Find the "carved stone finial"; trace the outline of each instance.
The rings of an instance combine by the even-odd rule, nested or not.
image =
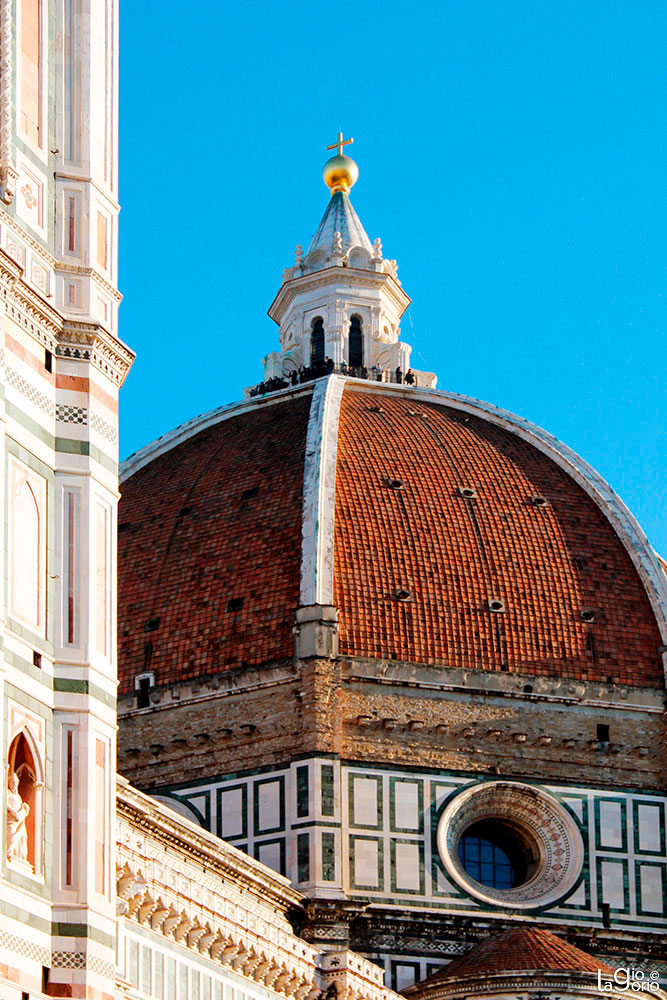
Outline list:
[[[374,240],[373,249],[373,258],[377,260],[382,259],[382,243],[379,237]]]
[[[303,260],[303,248],[301,244],[297,244],[295,254],[295,265],[301,264]]]
[[[342,235],[340,231],[336,231],[334,234],[333,243],[333,250],[334,254],[342,254],[343,250]]]

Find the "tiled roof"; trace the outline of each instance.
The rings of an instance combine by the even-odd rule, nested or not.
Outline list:
[[[332,195],[320,224],[308,248],[306,256],[318,249],[323,249],[330,253],[332,248],[334,235],[337,231],[341,233],[343,254],[353,247],[359,246],[371,253],[372,248],[369,238],[347,194],[339,191]]]
[[[335,502],[334,601],[339,610],[340,654],[417,663],[662,687],[658,628],[646,591],[622,542],[602,510],[561,466],[506,426],[437,400],[376,387],[367,392],[348,385],[343,392],[338,428]],[[122,693],[132,693],[135,675],[154,670],[157,685],[292,657],[292,629],[299,600],[305,443],[312,392],[304,387],[295,396],[257,401],[169,447],[159,448],[123,482],[119,513],[119,670]],[[499,613],[489,609],[492,600],[502,601]],[[594,613],[594,622],[582,621],[582,612]],[[542,507],[530,499],[544,497]]]
[[[529,971],[592,972],[612,973],[611,969],[605,964],[548,931],[529,927],[514,927],[500,934],[490,937],[411,990],[411,996],[452,979],[483,976],[494,973]]]
[[[461,410],[386,393],[344,390],[339,424],[336,486],[334,599],[340,614],[340,650],[345,655],[594,680],[659,687],[664,682],[658,652],[660,637],[647,595],[627,551],[602,511],[575,481],[550,458],[507,428]],[[490,611],[489,600],[500,599],[505,611]],[[582,612],[593,611],[595,622],[582,622]],[[537,495],[548,502],[542,507],[530,501]],[[460,488],[474,490],[472,499],[461,495]]]
[[[223,420],[156,457],[124,481],[119,509],[119,560],[118,608],[120,692],[133,692],[135,674],[154,669],[158,685],[207,674],[216,673],[245,662],[251,665],[293,656],[292,630],[299,594],[304,449],[311,394],[307,393],[269,406],[260,404],[250,412]]]

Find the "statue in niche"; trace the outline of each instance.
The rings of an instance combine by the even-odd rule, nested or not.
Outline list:
[[[30,809],[29,805],[23,801],[19,792],[19,780],[16,772],[10,771],[8,779],[7,806],[7,858],[28,862],[28,836],[26,822]]]

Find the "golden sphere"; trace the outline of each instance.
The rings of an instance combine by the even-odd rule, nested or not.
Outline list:
[[[350,188],[357,182],[359,172],[356,162],[349,157],[342,155],[335,155],[328,160],[323,168],[323,178],[325,183],[331,190],[332,194],[338,191],[349,192]]]

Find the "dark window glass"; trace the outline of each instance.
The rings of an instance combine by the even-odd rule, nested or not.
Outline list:
[[[143,708],[150,707],[150,701],[151,679],[147,677],[139,679],[139,688],[137,692],[137,708]]]
[[[361,320],[359,316],[352,316],[350,321],[349,338],[349,366],[355,368],[360,368],[363,364],[363,344]]]
[[[502,823],[486,821],[474,824],[465,831],[458,844],[459,857],[467,873],[476,881],[484,885],[499,889],[510,889],[520,885],[525,881],[527,872],[527,861],[523,847],[517,835],[512,828]]]
[[[321,317],[317,317],[312,322],[311,345],[311,367],[318,367],[324,365],[325,351],[325,339],[324,334],[323,321]]]

